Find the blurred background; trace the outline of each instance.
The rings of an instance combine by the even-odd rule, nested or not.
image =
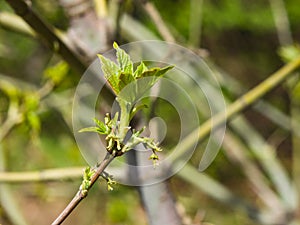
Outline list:
[[[218,78],[227,104],[232,102],[268,77],[286,63],[299,56],[300,22],[299,0],[218,0],[166,0],[162,1],[116,0],[43,0],[24,1],[20,0],[0,1],[0,225],[50,224],[67,204],[80,186],[83,169],[87,164],[77,148],[72,129],[72,102],[76,87],[87,66],[95,59],[97,53],[103,53],[111,49],[113,41],[117,41],[119,45],[140,40],[163,40],[184,46],[203,58]],[[210,167],[201,173],[197,170],[201,155],[197,149],[185,168],[155,190],[117,185],[109,192],[105,182],[102,178],[90,191],[88,196],[63,224],[159,224],[223,224],[239,224],[250,225],[254,224],[291,225],[300,224],[297,189],[297,181],[299,162],[300,87],[297,72],[252,106],[243,111],[228,124],[221,151]],[[101,95],[101,113],[109,112],[112,95],[106,88]],[[176,113],[170,113],[168,107],[158,107],[159,113],[168,116],[168,122],[176,124]],[[165,193],[168,204],[156,206],[150,203]],[[209,111],[199,109],[199,119],[204,122],[211,116]],[[201,150],[208,140],[204,139],[196,148]],[[167,131],[172,139],[172,126]],[[151,192],[153,199],[145,198]]]

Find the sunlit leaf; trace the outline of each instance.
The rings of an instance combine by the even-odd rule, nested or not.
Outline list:
[[[133,74],[133,64],[130,58],[130,57],[123,49],[119,48],[118,44],[115,41],[113,45],[113,46],[116,51],[117,59],[121,72],[131,74]]]
[[[167,73],[170,69],[171,69],[175,66],[170,65],[172,66],[168,66],[163,68],[155,67],[150,69],[143,72],[139,77],[143,77],[154,76],[158,77],[162,76]]]
[[[101,62],[101,68],[103,72],[106,79],[112,88],[115,93],[118,94],[119,92],[119,77],[118,79],[119,68],[114,62],[108,59],[103,56],[98,54],[98,56]]]
[[[119,89],[121,90],[126,86],[135,80],[135,79],[132,74],[133,73],[121,73],[119,77],[120,81],[119,79]]]
[[[80,134],[82,132],[98,132],[98,127],[88,127],[86,128],[81,129],[79,130]]]
[[[137,67],[134,73],[134,77],[137,78],[141,77],[142,73],[148,70],[147,66],[142,62],[137,66]]]
[[[99,129],[98,128],[99,133],[103,134],[107,134],[108,133],[108,129],[106,125],[101,121],[95,118],[94,119],[94,120],[97,125]]]
[[[95,118],[94,120],[97,126],[95,127],[90,127],[84,128],[78,131],[81,132],[95,132],[101,134],[108,134],[109,132],[109,128],[101,121]]]

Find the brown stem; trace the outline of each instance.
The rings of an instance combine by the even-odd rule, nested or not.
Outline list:
[[[95,172],[91,178],[90,182],[91,182],[89,187],[88,189],[83,191],[81,188],[79,190],[68,205],[67,206],[56,219],[52,224],[53,225],[57,225],[62,224],[62,223],[70,214],[82,200],[86,197],[88,192],[87,191],[91,188],[102,173],[105,169],[111,162],[115,157],[115,154],[113,154],[107,153],[107,154],[104,160],[95,168]]]

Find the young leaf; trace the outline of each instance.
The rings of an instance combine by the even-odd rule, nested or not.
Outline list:
[[[101,121],[95,118],[94,119],[95,123],[97,124],[99,133],[103,134],[107,134],[109,131],[108,127]]]
[[[164,74],[168,72],[168,70],[172,69],[175,66],[170,65],[172,66],[168,66],[163,68],[155,67],[143,72],[140,76],[141,77],[146,77],[151,76],[160,77],[164,75]]]
[[[119,79],[119,89],[121,90],[127,85],[134,81],[135,79],[132,74],[133,73],[121,73],[119,77],[120,81]]]
[[[86,127],[88,128],[83,128],[78,131],[78,132],[82,133],[83,132],[94,132],[98,133],[98,127]]]
[[[103,72],[106,79],[112,88],[115,93],[118,94],[120,90],[119,87],[119,81],[118,77],[119,72],[119,68],[115,63],[101,55],[98,54],[98,58],[99,58],[101,62],[102,68],[101,68]]]
[[[141,74],[146,71],[148,70],[148,69],[144,63],[142,61],[137,67],[134,73],[134,77],[137,78],[141,77]]]
[[[130,57],[123,49],[119,48],[118,44],[115,42],[114,41],[113,46],[116,51],[117,59],[121,72],[131,74],[133,74],[133,64],[130,58]]]
[[[95,127],[90,127],[84,128],[78,131],[81,132],[95,132],[101,134],[108,134],[110,131],[110,129],[101,121],[95,118],[94,119],[94,120],[97,126]]]

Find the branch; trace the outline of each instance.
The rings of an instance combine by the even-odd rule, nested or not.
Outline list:
[[[190,22],[189,29],[189,39],[188,41],[190,45],[196,48],[201,46],[201,42],[203,17],[203,8],[204,0],[190,0],[190,15],[189,24]]]
[[[223,148],[227,156],[233,161],[239,165],[245,175],[252,185],[255,192],[261,200],[263,202],[270,208],[277,212],[281,212],[282,210],[281,203],[279,198],[269,186],[268,188],[267,182],[264,176],[261,171],[258,167],[247,155],[248,150],[244,144],[231,132],[227,131],[224,138],[223,143]]]
[[[290,28],[290,24],[285,6],[285,2],[282,0],[269,0],[270,4],[270,6],[273,16],[276,28],[279,41],[281,46],[293,45],[293,40],[292,33]]]
[[[0,183],[13,183],[32,182],[52,181],[61,180],[65,180],[77,178],[81,178],[82,176],[83,167],[73,167],[73,168],[51,169],[44,170],[40,171],[22,172],[0,172]]]
[[[201,191],[210,196],[218,201],[226,204],[238,210],[242,210],[248,214],[249,218],[251,218],[259,223],[261,223],[262,214],[259,209],[255,206],[244,201],[238,197],[229,189],[214,179],[210,177],[204,173],[199,173],[199,171],[190,164],[188,162],[177,174],[180,178],[200,189]]]
[[[25,23],[23,19],[16,15],[12,13],[6,12],[1,12],[0,15],[0,26],[9,30],[23,34],[32,37],[36,37],[36,35],[34,31]]]
[[[84,73],[88,66],[85,61],[81,58],[59,37],[51,26],[42,20],[33,10],[30,4],[29,4],[24,0],[5,0],[14,10],[19,16],[23,18],[34,31],[41,37],[44,42],[52,51],[56,52],[61,55],[64,59],[73,69],[77,71],[79,75]],[[111,102],[114,100],[114,96],[109,88],[108,89],[105,85],[102,90],[102,93],[106,102]]]
[[[19,16],[23,18],[36,33],[40,35],[40,36],[48,46],[52,50],[60,54],[75,70],[81,74],[86,70],[86,66],[81,58],[80,60],[71,49],[55,34],[54,30],[39,17],[32,9],[31,5],[26,2],[27,1],[21,0],[9,0],[5,1],[10,5]]]
[[[300,56],[298,58],[287,64],[277,71],[271,75],[267,79],[239,98],[236,101],[229,105],[225,111],[219,113],[210,119],[203,123],[201,127],[197,128],[188,136],[175,148],[179,149],[170,156],[174,161],[180,158],[182,154],[185,154],[186,149],[190,148],[194,144],[202,140],[208,136],[212,130],[214,130],[221,125],[225,123],[239,113],[255,102],[276,87],[282,82],[289,77],[289,75],[299,67],[300,67]]]
[[[94,172],[89,181],[90,182],[88,186],[89,187],[84,187],[80,186],[79,190],[71,201],[58,217],[56,219],[52,224],[53,225],[58,225],[62,223],[70,214],[83,199],[87,196],[88,192],[88,191],[94,184],[99,177],[104,171],[106,167],[110,164],[115,157],[115,156],[116,155],[107,153],[107,154],[104,160],[94,169],[93,170]]]
[[[28,225],[28,224],[21,211],[18,203],[17,198],[10,185],[4,184],[0,184],[0,201],[1,207],[4,211],[1,216],[3,217],[3,214],[6,214],[11,223],[17,225]],[[6,166],[5,167],[6,162],[5,160],[6,158],[2,146],[1,139],[0,141],[0,172],[4,171]]]
[[[163,39],[167,41],[168,42],[174,43],[176,42],[175,39],[169,30],[161,16],[159,12],[153,3],[149,2],[150,1],[146,1],[142,4],[144,9],[150,17],[156,26]]]

